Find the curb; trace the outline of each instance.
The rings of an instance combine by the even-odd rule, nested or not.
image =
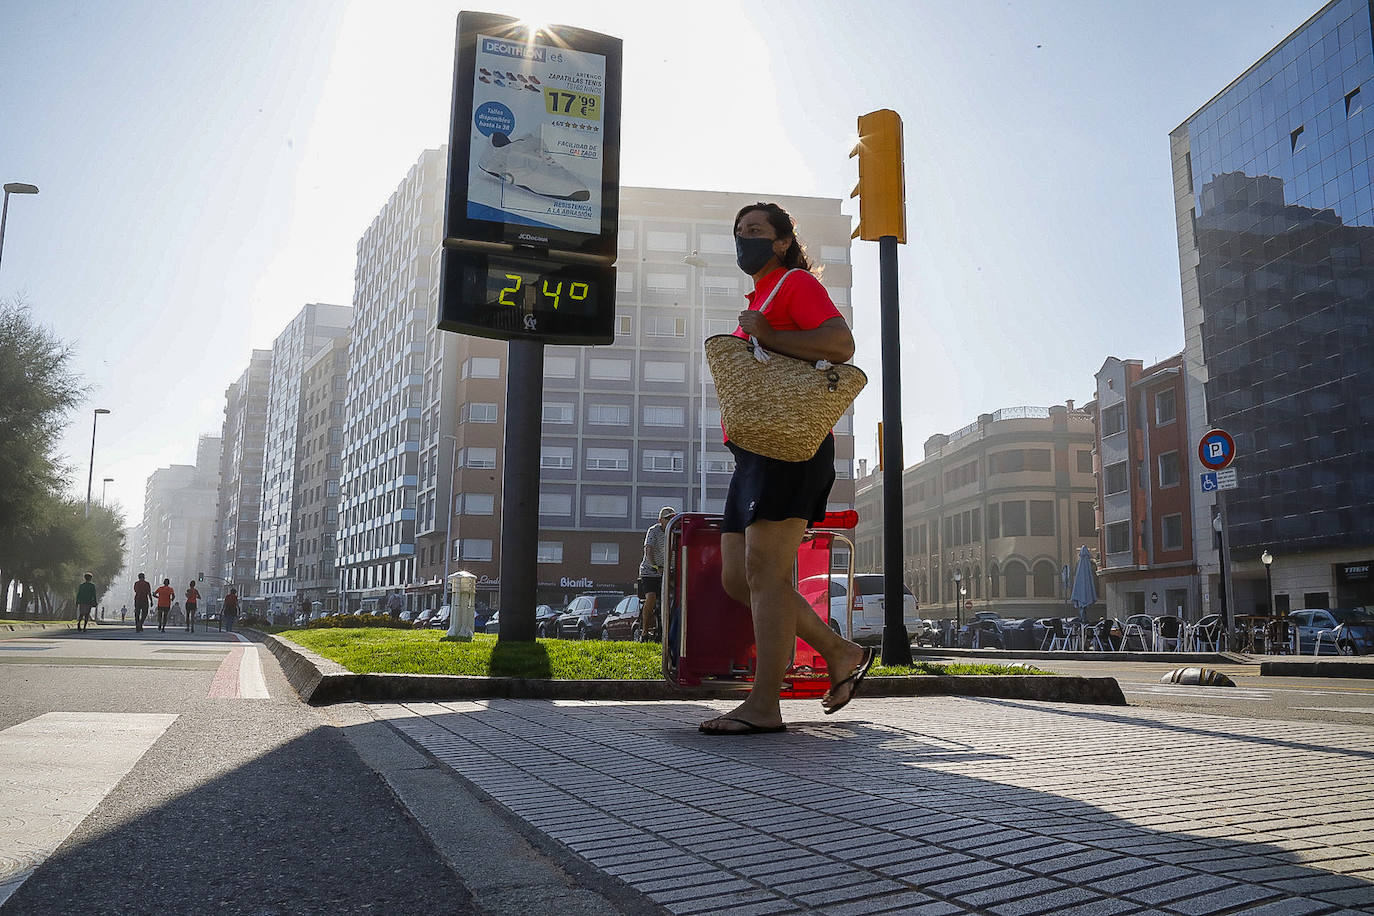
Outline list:
[[[52,623],[22,621],[0,620],[0,627],[6,628],[11,631],[38,629],[46,630],[50,628],[55,629],[61,628],[66,629],[72,629],[74,624],[70,622],[50,622]]]
[[[1176,662],[1188,664],[1255,664],[1253,659],[1243,654],[1224,652],[1182,652],[1060,651],[1022,650],[941,648],[918,648],[913,646],[911,651],[914,658],[975,658],[987,660],[1016,659],[1082,661],[1115,661]]]
[[[1283,676],[1367,679],[1374,678],[1374,662],[1347,660],[1315,660],[1309,661],[1286,660],[1282,661],[1267,661],[1260,664],[1260,676]]]
[[[680,688],[660,680],[565,680],[408,674],[357,674],[290,641],[251,630],[280,661],[288,681],[306,703],[317,706],[346,702],[384,702],[480,699],[662,700],[743,698],[748,688],[740,686],[711,686]],[[1042,675],[944,676],[872,677],[865,680],[865,695],[899,697],[954,695],[1105,705],[1128,705],[1115,678]]]

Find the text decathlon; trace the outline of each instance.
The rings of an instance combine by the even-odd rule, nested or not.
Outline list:
[[[543,47],[520,44],[514,44],[492,39],[484,39],[482,43],[482,52],[503,56],[527,59],[541,62],[545,60],[545,51]]]

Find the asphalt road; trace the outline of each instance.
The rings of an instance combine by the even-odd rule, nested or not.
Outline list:
[[[359,707],[312,708],[298,701],[271,653],[227,634],[101,626],[81,635],[71,630],[21,631],[0,636],[0,896],[3,914],[140,913],[176,914],[471,913],[530,912],[530,900],[561,901],[561,913],[645,912],[638,895],[571,870],[459,778]]]

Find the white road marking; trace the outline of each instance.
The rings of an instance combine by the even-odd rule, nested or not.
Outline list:
[[[1374,715],[1374,708],[1348,707],[1321,707],[1299,706],[1297,707],[1290,707],[1295,710],[1324,711],[1359,713]]]
[[[5,816],[4,834],[0,834],[0,906],[45,859],[49,857],[161,736],[178,716],[167,714],[51,712],[0,731],[0,810]]]
[[[243,698],[262,699],[271,698],[266,687],[257,644],[238,633],[232,633],[244,646],[244,653],[240,662],[239,679],[239,696]]]

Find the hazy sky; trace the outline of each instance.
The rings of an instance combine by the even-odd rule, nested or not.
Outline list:
[[[634,185],[847,198],[857,176],[850,150],[859,113],[892,107],[905,121],[908,244],[900,250],[905,463],[920,461],[923,441],[1000,407],[1090,399],[1093,374],[1108,355],[1154,361],[1183,348],[1168,133],[1319,8],[1320,3],[1231,0],[1224,2],[832,2],[754,0],[744,3],[512,3],[484,10],[604,31],[625,40],[622,181]],[[93,407],[103,407],[93,476],[138,521],[146,476],[161,465],[193,462],[198,433],[220,433],[224,390],[305,302],[351,303],[357,240],[422,150],[447,139],[456,5],[402,0],[232,2],[133,0],[4,0],[0,48],[0,180],[36,183],[39,196],[12,197],[0,275],[0,298],[23,297],[39,319],[76,344],[74,362],[91,387],[90,401],[73,414],[64,441],[76,492],[84,496]],[[873,380],[857,406],[857,454],[874,458],[881,401],[876,243],[855,242],[853,298],[859,361]]]

